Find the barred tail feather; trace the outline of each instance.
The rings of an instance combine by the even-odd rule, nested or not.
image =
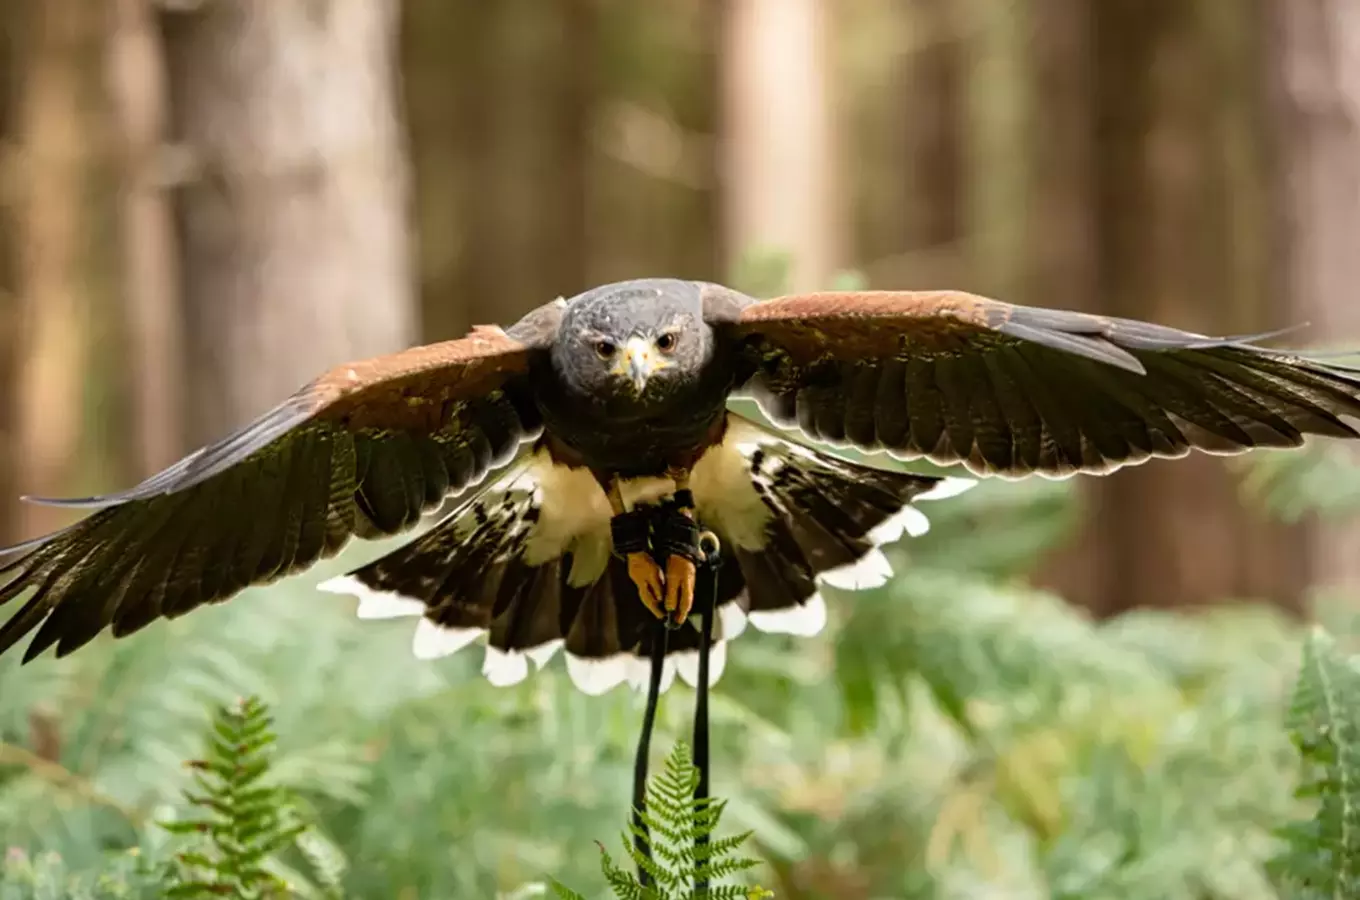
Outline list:
[[[755,433],[737,446],[747,463],[752,487],[766,511],[763,538],[756,546],[737,547],[735,553],[748,585],[744,604],[752,626],[763,631],[801,635],[817,634],[827,622],[827,607],[820,589],[824,585],[853,591],[881,586],[891,577],[892,567],[880,548],[906,535],[917,536],[929,530],[928,518],[913,503],[955,496],[975,484],[971,479],[942,478],[876,469],[813,450],[743,421],[744,428]]]
[[[598,695],[625,683],[644,690],[649,681],[654,619],[642,603],[623,563],[609,553],[609,504],[589,472],[560,468],[542,451],[531,455],[415,541],[374,562],[322,585],[323,590],[357,596],[359,618],[420,617],[411,647],[419,658],[440,658],[485,639],[483,673],[492,684],[516,684],[562,649],[568,674],[582,691]],[[669,634],[662,687],[679,678],[693,685],[698,679],[699,620],[716,614],[709,680],[716,681],[724,668],[728,644],[750,624],[762,631],[807,635],[820,632],[828,617],[821,586],[861,589],[885,583],[892,569],[878,546],[929,527],[912,502],[952,496],[972,482],[877,470],[814,451],[733,415],[723,442],[708,451],[693,470],[691,484],[700,521],[720,537],[727,563],[720,569],[715,611],[695,605],[690,626]],[[656,480],[624,486],[637,503],[654,499],[664,490]]]

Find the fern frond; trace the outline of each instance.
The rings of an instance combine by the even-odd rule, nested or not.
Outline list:
[[[725,804],[713,798],[695,798],[701,777],[692,760],[690,749],[684,742],[677,742],[662,770],[650,779],[646,788],[646,809],[637,813],[645,828],[632,823],[622,837],[625,853],[632,863],[650,877],[652,884],[643,887],[632,873],[619,868],[602,845],[602,867],[606,880],[620,900],[667,900],[690,896],[694,882],[714,882],[758,865],[758,861],[735,856],[736,851],[751,836],[750,832],[715,840],[713,833],[721,819]],[[748,897],[748,888],[718,885],[708,889],[707,898]],[[632,838],[640,838],[648,852],[639,849]]]
[[[748,870],[758,865],[757,861],[750,859],[723,859],[712,863],[708,863],[695,867],[694,876],[698,879],[713,881],[721,879],[738,872]]]
[[[704,862],[711,859],[723,858],[732,853],[753,836],[753,831],[747,831],[740,834],[716,840],[711,840],[697,848],[691,847],[686,853],[687,858],[700,862]]]
[[[288,882],[278,874],[278,855],[295,846],[314,863],[324,890],[335,893],[344,870],[344,857],[303,822],[291,792],[269,782],[271,749],[275,741],[269,714],[262,701],[252,697],[220,709],[213,720],[205,758],[188,761],[196,788],[184,792],[189,803],[199,811],[196,817],[160,823],[170,833],[199,839],[176,857],[180,868],[165,896],[173,898],[196,898],[226,895],[245,898],[287,896]]]
[[[667,890],[676,886],[680,880],[673,868],[657,860],[655,856],[642,851],[625,834],[622,841],[626,854],[635,867],[649,876],[652,882]],[[613,861],[602,848],[604,854],[605,874],[609,877],[609,866]],[[652,846],[649,842],[648,847]],[[633,877],[630,873],[629,878]]]
[[[1320,628],[1313,631],[1304,646],[1302,667],[1285,722],[1307,769],[1297,795],[1318,801],[1317,813],[1311,821],[1295,823],[1282,830],[1289,848],[1272,863],[1272,871],[1283,881],[1301,890],[1302,897],[1360,897],[1360,666],[1339,652],[1332,639]]]
[[[547,883],[555,896],[560,900],[586,900],[585,896],[569,888],[565,885],[553,878],[549,878]]]
[[[599,848],[601,855],[601,868],[607,882],[618,900],[656,900],[657,895],[655,891],[641,885],[633,873],[618,866],[613,860],[604,845],[600,843]],[[630,841],[624,840],[631,857],[634,852]],[[637,863],[637,857],[633,861]]]
[[[707,895],[707,900],[762,900],[762,898],[770,898],[774,896],[773,892],[758,887],[750,888],[729,885],[711,889]]]

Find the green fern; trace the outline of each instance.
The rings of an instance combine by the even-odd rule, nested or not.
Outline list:
[[[1288,713],[1287,726],[1308,770],[1298,795],[1318,802],[1317,814],[1311,821],[1294,823],[1282,830],[1289,849],[1273,862],[1272,871],[1301,898],[1336,898],[1360,896],[1360,670],[1355,659],[1342,655],[1325,632],[1316,628],[1304,645],[1303,664]]]
[[[194,847],[177,854],[177,868],[165,895],[172,898],[203,898],[227,895],[242,898],[289,897],[289,884],[270,868],[279,854],[302,840],[308,829],[297,812],[294,799],[286,789],[268,783],[271,746],[275,740],[266,706],[256,698],[249,698],[219,710],[213,722],[206,758],[189,762],[197,789],[184,792],[188,801],[201,812],[196,818],[160,823],[173,834],[200,838]]]
[[[757,860],[736,856],[737,850],[751,837],[751,831],[714,840],[725,802],[711,798],[695,798],[700,776],[685,742],[677,742],[661,773],[649,779],[646,790],[646,809],[638,812],[645,828],[631,824],[621,838],[629,861],[648,875],[651,883],[643,886],[635,874],[616,863],[602,843],[600,847],[602,873],[618,900],[669,900],[700,896],[709,900],[756,900],[774,895],[759,887],[711,884],[734,874],[758,866]],[[553,879],[549,883],[559,900],[584,900],[583,896]],[[706,882],[713,886],[698,891],[693,885]],[[631,838],[640,838],[646,851],[639,849]]]
[[[561,883],[555,879],[550,878],[548,883],[552,890],[554,895],[561,900],[587,900],[584,896]]]

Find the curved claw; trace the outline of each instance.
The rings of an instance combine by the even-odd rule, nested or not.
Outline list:
[[[677,628],[685,622],[693,606],[697,576],[697,568],[695,562],[682,556],[673,555],[668,557],[665,576],[665,606],[668,616],[668,625],[673,628]]]
[[[626,558],[629,577],[637,588],[640,599],[657,618],[663,618],[665,614],[662,604],[665,589],[662,570],[649,553],[645,552],[628,553]]]

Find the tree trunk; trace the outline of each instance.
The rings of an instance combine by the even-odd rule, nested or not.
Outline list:
[[[407,180],[394,78],[396,0],[313,0],[307,3],[280,3],[273,0],[217,0],[192,12],[166,15],[166,42],[173,117],[181,140],[196,157],[196,177],[181,190],[180,205],[189,370],[189,427],[194,444],[217,437],[276,403],[325,369],[353,357],[393,351],[414,341],[416,324],[407,223]]]
[[[422,261],[421,282],[425,326],[432,336],[455,337],[477,323],[504,323],[560,294],[571,295],[589,286],[593,229],[588,195],[595,82],[599,4],[580,0],[545,5],[537,0],[413,0],[404,6],[403,54],[405,93],[410,114]]]
[[[1277,313],[1252,291],[1266,280],[1243,267],[1242,247],[1251,244],[1266,211],[1253,200],[1254,159],[1224,159],[1231,140],[1242,140],[1241,128],[1229,128],[1224,117],[1248,114],[1233,106],[1233,65],[1227,65],[1200,5],[1180,0],[1110,0],[1094,7],[1096,205],[1098,244],[1097,291],[1107,313],[1158,320],[1205,333],[1239,333],[1278,325]],[[1091,593],[1074,598],[1102,614],[1112,614],[1137,606],[1186,606],[1237,597],[1266,598],[1296,609],[1305,577],[1302,533],[1271,524],[1241,502],[1235,480],[1221,460],[1199,454],[1178,461],[1155,461],[1084,485],[1089,508],[1076,555],[1095,561]],[[1256,266],[1269,262],[1258,252]]]
[[[134,475],[140,479],[167,466],[185,451],[182,421],[183,356],[179,290],[178,248],[167,181],[173,181],[176,157],[170,153],[166,132],[167,102],[163,53],[155,10],[150,0],[116,0],[111,4],[108,79],[114,115],[118,165],[122,295],[127,352],[120,360],[126,383]]]
[[[1026,127],[1031,202],[1023,210],[1027,266],[1021,290],[1023,303],[1094,311],[1096,238],[1092,211],[1091,82],[1090,5],[1083,0],[1031,0],[1029,31],[1024,42],[1031,50],[1032,80],[1028,88],[1036,101],[1030,104],[1031,115]]]
[[[89,112],[91,60],[99,57],[101,31],[98,10],[83,0],[50,0],[26,9],[24,57],[17,114],[21,144],[13,189],[17,221],[18,334],[23,337],[16,362],[18,456],[14,474],[23,492],[41,496],[64,495],[72,491],[83,420],[87,355],[84,322],[92,312],[85,300],[92,242],[86,228],[94,143]],[[18,530],[29,535],[50,531],[68,519],[55,509],[28,505],[20,508]]]
[[[17,496],[23,491],[19,481],[19,362],[22,343],[20,333],[20,296],[17,282],[16,255],[18,212],[16,205],[18,178],[16,163],[19,142],[17,108],[20,91],[20,52],[23,32],[16,4],[0,6],[0,547],[19,540]]]
[[[912,0],[904,10],[916,39],[914,49],[900,59],[902,100],[896,120],[901,133],[905,170],[897,178],[901,191],[899,203],[907,251],[955,246],[963,238],[965,122],[967,118],[966,48],[962,38],[960,7],[956,0]]]
[[[909,249],[949,245],[962,239],[964,120],[967,115],[964,57],[958,4],[953,0],[912,0],[905,10],[916,38],[914,51],[902,56],[902,109],[898,109],[906,170],[901,177],[903,228]]]
[[[813,0],[734,0],[724,5],[720,50],[723,107],[720,140],[720,184],[724,206],[724,237],[728,244],[728,267],[748,253],[787,253],[790,266],[787,288],[793,292],[824,288],[841,260],[836,236],[842,232],[834,177],[834,129],[828,95],[831,12],[828,4]]]
[[[484,124],[477,114],[485,101],[481,61],[490,51],[485,24],[494,12],[491,5],[460,0],[409,0],[401,4],[402,20],[400,28],[403,102],[408,122],[412,171],[422,335],[429,340],[451,339],[465,334],[473,323],[474,294],[464,276],[473,258],[478,229],[473,213],[478,179],[468,175],[476,159],[475,146],[484,139]]]
[[[1285,225],[1280,237],[1287,249],[1283,285],[1297,305],[1296,320],[1312,322],[1311,338],[1354,347],[1360,338],[1360,302],[1356,298],[1356,285],[1360,283],[1360,88],[1360,11],[1351,0],[1314,0],[1308,3],[1274,0],[1269,32],[1276,39],[1266,58],[1275,71],[1275,132],[1280,138],[1278,171],[1281,175],[1281,204]],[[1360,526],[1329,525],[1318,527],[1315,541],[1315,576],[1319,582],[1360,586]]]

